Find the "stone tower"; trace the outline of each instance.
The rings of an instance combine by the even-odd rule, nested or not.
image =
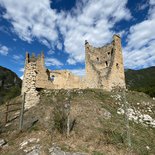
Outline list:
[[[125,88],[125,82],[124,69],[121,44],[121,39],[118,35],[114,35],[113,37],[113,41],[111,43],[106,45],[102,47],[96,48],[91,45],[86,41],[85,44],[85,57],[86,75],[86,79],[87,87],[90,88],[99,88],[107,90],[111,90],[116,87]]]
[[[39,94],[37,90],[37,88],[45,88],[41,85],[45,82],[44,81],[48,80],[48,75],[44,66],[44,55],[43,53],[37,57],[36,58],[34,54],[32,54],[31,58],[30,56],[27,52],[26,54],[25,67],[23,79],[22,86],[22,94],[26,93],[25,94],[25,108],[28,108],[33,106],[39,103]]]

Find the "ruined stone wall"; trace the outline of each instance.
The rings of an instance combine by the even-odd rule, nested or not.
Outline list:
[[[113,37],[113,41],[109,44],[106,45],[102,47],[96,48],[92,46],[87,42],[85,44],[85,51],[86,57],[85,55],[86,62],[85,60],[86,72],[86,82],[88,87],[93,88],[101,88],[106,90],[110,90],[116,87],[121,87],[125,88],[124,68],[123,63],[122,53],[121,46],[121,40],[119,36],[115,35]]]
[[[37,104],[39,101],[39,95],[37,89],[41,88],[52,89],[69,89],[78,88],[82,89],[91,88],[97,88],[104,89],[109,91],[113,89],[118,87],[125,88],[125,82],[124,69],[120,37],[114,34],[112,43],[106,45],[102,47],[96,48],[91,45],[87,42],[85,44],[85,51],[86,57],[85,55],[86,77],[81,78],[66,70],[57,70],[49,71],[45,66],[44,57],[43,53],[36,58],[33,54],[30,58],[28,53],[26,54],[25,69],[22,88],[22,93],[26,92],[26,107],[30,107]]]
[[[109,71],[111,64],[113,60],[113,56],[112,52],[113,50],[113,46],[110,44],[107,45],[103,47],[97,48],[92,47],[94,46],[89,45],[89,43],[86,43],[85,47],[86,53],[86,79],[88,87],[95,88],[107,88],[107,78],[106,78],[109,73]]]
[[[83,84],[85,84],[85,82],[83,82],[83,79],[77,76],[66,70],[62,71],[49,71],[49,70],[45,68],[44,57],[43,53],[37,57],[36,57],[33,55],[30,57],[28,53],[26,55],[25,68],[22,86],[22,94],[24,93],[26,94],[25,99],[25,108],[29,108],[36,105],[38,102],[39,104],[39,94],[37,90],[38,89],[42,88],[51,89],[68,89],[79,88],[84,89]],[[52,76],[54,76],[54,79],[52,79]]]
[[[54,70],[56,71],[51,71],[50,74],[51,81],[52,81],[56,89],[69,89],[78,88],[82,89],[85,88],[85,83],[83,78],[76,76],[74,74],[67,70]]]
[[[117,87],[124,88],[126,87],[125,82],[124,66],[123,61],[122,49],[121,44],[121,39],[118,35],[114,35],[113,38],[113,52],[114,54],[113,59],[113,63],[111,69],[110,74],[108,74],[108,78],[109,88],[111,90],[114,88],[119,88]]]
[[[50,80],[50,75],[48,69],[46,69],[44,59],[44,54],[42,53],[40,57],[39,55],[36,61],[36,72],[37,70],[36,79],[36,88],[44,88],[51,89],[55,89],[55,87],[51,81]]]
[[[35,57],[32,56],[31,60],[29,57],[29,54],[27,53],[26,55],[25,68],[23,80],[22,87],[22,94],[26,93],[25,94],[25,107],[26,109],[36,105],[38,102],[39,104],[39,99],[40,97],[38,91],[36,89],[36,69],[37,71],[36,65],[36,61]]]

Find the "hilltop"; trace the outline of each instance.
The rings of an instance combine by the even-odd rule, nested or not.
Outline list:
[[[154,90],[154,74],[155,67],[152,67],[136,71],[134,70],[129,70],[125,71],[127,86],[129,89],[125,94],[119,91],[111,92],[107,92],[100,89],[83,89],[85,90],[77,89],[67,90],[61,89],[59,90],[37,89],[40,97],[40,102],[35,106],[25,111],[24,116],[24,124],[22,132],[19,131],[19,110],[9,114],[9,120],[7,124],[5,124],[5,113],[6,109],[5,104],[0,105],[0,149],[0,154],[5,155],[7,154],[12,155],[56,155],[62,154],[87,155],[91,154],[94,155],[124,155],[129,153],[132,155],[155,155],[155,149],[154,147],[155,143],[154,136],[155,138],[155,100],[150,97],[155,95],[152,93]],[[16,98],[10,100],[9,103],[20,103],[14,107],[13,106],[8,110],[20,109],[22,100],[21,100],[20,91],[21,81],[16,74],[9,70],[1,67],[1,91],[0,93],[5,94],[3,102],[4,101],[17,96]],[[149,96],[141,92],[131,91],[132,90],[144,91],[145,93],[146,88],[152,88],[152,90],[148,92]],[[70,130],[68,136],[67,124],[69,124]],[[131,147],[129,147],[129,136],[131,140]],[[127,128],[129,120],[129,129]]]
[[[128,152],[133,155],[151,155],[155,154],[155,113],[154,115],[155,107],[155,101],[145,94],[131,91],[126,92],[126,99],[121,92],[107,92],[98,89],[76,90],[46,90],[44,89],[40,91],[40,103],[26,111],[24,115],[24,123],[23,132],[19,132],[18,128],[19,126],[19,121],[18,117],[9,123],[4,127],[4,105],[0,106],[1,133],[1,137],[7,142],[8,146],[3,147],[1,151],[1,155],[11,154],[32,155],[32,153],[37,152],[43,155],[65,154],[72,154],[76,152],[82,152],[73,155],[82,155],[86,154],[99,155],[124,155]],[[127,123],[125,117],[125,111],[127,111],[129,120],[131,141],[131,149],[128,148],[127,127]],[[67,137],[67,113],[68,109],[70,113],[70,133]],[[21,102],[19,97],[11,101],[14,102]],[[19,113],[16,112],[12,117],[16,117]]]

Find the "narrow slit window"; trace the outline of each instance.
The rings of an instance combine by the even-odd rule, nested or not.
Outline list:
[[[106,60],[105,62],[106,68],[108,66],[108,62]]]
[[[98,56],[97,58],[96,58],[98,62],[99,60]]]

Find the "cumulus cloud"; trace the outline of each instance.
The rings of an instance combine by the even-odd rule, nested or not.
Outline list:
[[[0,54],[5,56],[8,55],[9,48],[5,46],[0,44]]]
[[[85,69],[80,69],[82,68],[78,69],[72,69],[68,70],[70,71],[76,75],[80,76],[84,76],[85,74]]]
[[[18,60],[24,59],[23,58],[23,56],[21,55],[13,55],[13,59],[17,61]]]
[[[45,1],[39,0],[35,1],[27,0],[21,0],[23,1],[15,0],[0,0],[1,7],[2,6],[6,8],[6,13],[2,16],[6,19],[10,20],[12,24],[14,32],[22,39],[29,42],[32,42],[33,39],[36,38],[42,43],[46,45],[48,45],[48,43],[49,41],[51,45],[57,38],[57,33],[55,29],[55,21],[57,17],[55,11],[50,8],[50,1],[48,0],[43,0]]]
[[[57,66],[58,67],[63,66],[63,63],[62,63],[58,60],[55,58],[45,58],[45,65],[48,66]]]
[[[52,5],[49,0],[36,0],[38,1],[24,0],[21,1],[17,0],[0,0],[0,5],[7,9],[6,10],[2,17],[10,21],[12,25],[12,31],[18,35],[22,39],[30,43],[34,40],[37,39],[43,44],[49,48],[48,54],[53,54],[56,49],[66,52],[68,55],[67,63],[70,65],[74,65],[78,62],[83,63],[85,58],[84,47],[84,41],[87,40],[94,46],[101,46],[111,41],[112,37],[114,33],[113,29],[116,23],[122,20],[127,20],[131,19],[130,11],[126,8],[127,0],[100,0],[96,1],[92,0],[85,0],[77,1],[76,5],[70,12],[62,11],[58,12],[54,9],[51,9],[50,5]],[[142,68],[150,66],[155,65],[155,21],[155,0],[150,0],[139,6],[139,10],[142,10],[148,7],[148,3],[149,1],[149,7],[148,16],[145,20],[130,27],[128,34],[125,30],[120,31],[120,35],[127,35],[127,45],[123,49],[124,53],[125,67],[128,68]],[[54,58],[46,58],[46,66],[64,66],[61,62]],[[0,54],[7,55],[9,49],[5,46],[0,45]],[[13,55],[14,60],[21,60],[21,56]]]
[[[67,63],[71,65],[75,65],[76,64],[76,60],[75,60],[72,58],[68,58]]]
[[[110,0],[100,0],[96,1],[90,0],[88,1],[83,1],[83,3],[81,6],[81,2],[77,3],[77,5],[76,9],[73,9],[74,14],[74,16],[72,12],[67,14],[67,16],[65,13],[60,16],[60,20],[58,20],[58,24],[60,25],[60,31],[62,34],[64,38],[64,43],[65,51],[69,54],[69,58],[67,62],[70,64],[74,62],[84,62],[85,55],[84,54],[84,40],[88,40],[89,42],[95,46],[100,46],[110,41],[111,41],[111,36],[115,33],[111,30],[115,24],[117,22],[123,19],[129,20],[131,17],[131,15],[129,11],[126,7],[126,5],[127,1],[117,0],[118,1],[113,0],[109,1]]]
[[[6,13],[4,13],[3,17],[11,22],[13,27],[13,31],[22,39],[30,43],[35,39],[38,39],[41,43],[45,45],[49,48],[54,51],[56,49],[62,50],[69,54],[67,62],[70,64],[74,64],[78,62],[83,63],[85,58],[84,49],[84,40],[88,40],[92,44],[95,46],[100,46],[110,41],[113,33],[112,29],[116,23],[123,19],[128,20],[131,18],[130,11],[126,8],[127,0],[100,0],[96,1],[92,0],[85,0],[77,1],[76,6],[69,12],[62,11],[58,12],[54,9],[50,8],[50,0],[36,0],[38,1],[24,0],[21,1],[17,0],[0,0],[1,5],[6,8]],[[62,36],[61,41],[59,40],[59,36]]]
[[[124,56],[125,64],[126,68],[143,68],[155,65],[155,29],[152,28],[155,27],[155,7],[152,0],[151,2],[150,0],[150,8],[149,12],[148,19],[145,20],[137,24],[132,26],[129,31],[129,34],[127,38],[127,45],[124,49]]]

